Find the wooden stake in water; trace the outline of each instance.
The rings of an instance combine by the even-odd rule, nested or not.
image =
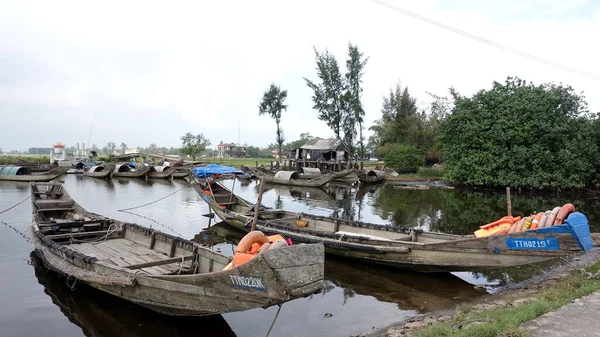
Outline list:
[[[257,202],[255,206],[254,215],[253,220],[251,226],[251,231],[252,231],[256,230],[256,225],[257,223],[260,210],[260,207],[264,190],[265,181],[264,177],[261,177],[260,181],[259,194],[258,192]]]
[[[507,209],[507,214],[508,216],[512,216],[511,211],[511,202],[510,187],[506,187],[506,191]]]

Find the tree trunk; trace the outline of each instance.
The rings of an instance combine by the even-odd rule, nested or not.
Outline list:
[[[364,142],[362,132],[362,123],[359,119],[359,125],[360,149],[360,154],[361,164],[364,160]]]

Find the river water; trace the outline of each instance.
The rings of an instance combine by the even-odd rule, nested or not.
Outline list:
[[[0,300],[0,336],[162,336],[265,336],[277,312],[277,306],[202,318],[179,318],[160,315],[83,285],[72,290],[67,287],[65,280],[48,271],[31,255],[27,229],[31,221],[30,200],[0,215]],[[540,271],[541,267],[527,267],[478,273],[456,273],[422,274],[327,257],[325,271],[325,287],[321,293],[285,303],[275,322],[270,336],[347,336],[366,333],[414,315],[448,307],[483,294],[474,289],[474,284],[485,284],[490,292],[500,286],[525,279]],[[285,187],[267,186],[262,202],[267,206],[323,215],[334,215],[368,222],[415,226],[428,230],[464,234],[470,233],[480,225],[503,216],[506,211],[504,195],[499,193],[450,190],[408,190],[381,185],[358,189],[345,185],[332,184],[326,189],[290,189]],[[244,234],[203,215],[208,214],[208,209],[196,192],[183,181],[146,181],[134,179],[115,179],[109,182],[77,175],[64,176],[66,189],[75,200],[89,211],[126,221],[134,222],[203,243],[230,256],[234,245]],[[572,201],[590,220],[592,230],[597,231],[598,201],[594,195],[575,195],[571,196],[514,194],[512,200],[514,214],[527,214]],[[30,195],[28,183],[0,182],[0,213]],[[255,200],[258,188],[256,183],[238,183],[234,190],[246,199]],[[119,210],[149,203],[168,195],[164,200],[125,212]]]

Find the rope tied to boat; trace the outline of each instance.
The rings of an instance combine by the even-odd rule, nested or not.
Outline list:
[[[22,200],[16,204],[2,211],[0,211],[0,214],[2,214],[16,207],[21,204],[27,200],[31,198],[31,196],[28,196],[28,197]]]
[[[283,305],[283,303],[279,304],[278,303],[278,308],[279,307],[275,316],[273,320],[265,337],[268,337],[270,334],[278,316]]]
[[[187,184],[187,185],[165,196],[151,202],[141,205],[134,207],[120,209],[117,211],[124,211],[131,210],[144,207],[155,203],[165,199],[188,187],[192,184],[190,183]]]

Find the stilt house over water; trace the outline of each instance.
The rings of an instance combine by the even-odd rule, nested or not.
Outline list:
[[[299,148],[290,151],[290,161],[294,164],[290,165],[301,172],[303,167],[308,167],[317,168],[324,170],[338,171],[354,167],[356,163],[347,145],[341,139],[325,139],[315,138],[310,140],[305,144]]]

